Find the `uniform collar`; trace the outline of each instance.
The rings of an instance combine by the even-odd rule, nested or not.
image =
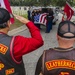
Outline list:
[[[55,46],[54,50],[59,51],[69,51],[75,49],[72,47],[66,48],[56,47]]]

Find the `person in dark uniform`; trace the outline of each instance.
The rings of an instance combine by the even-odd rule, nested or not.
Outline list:
[[[50,7],[50,9],[48,9],[48,13],[46,17],[47,21],[46,28],[46,33],[47,33],[51,32],[49,31],[52,30],[52,22],[54,17],[53,16],[53,11]]]
[[[36,16],[37,15],[36,10],[35,8],[32,12],[32,15],[31,20],[34,24],[34,16]]]
[[[10,36],[9,37],[8,32],[10,28],[10,14],[6,9],[2,8],[0,8],[0,75],[26,75],[23,61],[22,56],[32,51],[33,51],[43,45],[43,40],[40,33],[39,29],[36,27],[35,26],[32,22],[23,17],[15,15],[14,15],[17,20],[18,20],[27,26],[31,34],[31,37],[29,38],[22,36],[19,35],[15,36]]]
[[[30,7],[27,12],[28,14],[28,20],[31,20],[31,14]]]
[[[36,12],[34,16],[34,21],[35,21],[36,18],[40,16],[41,12],[40,13],[40,9],[36,9]],[[35,26],[39,29],[41,29],[40,24],[41,23],[36,23],[34,22]]]
[[[58,27],[57,35],[57,39],[59,47],[51,48],[47,50],[45,50],[39,59],[36,66],[35,75],[75,75],[75,48],[73,48],[75,40],[75,24],[73,22],[69,21],[64,21],[60,23]]]

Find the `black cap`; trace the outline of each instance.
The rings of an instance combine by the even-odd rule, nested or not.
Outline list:
[[[57,34],[61,37],[64,38],[70,38],[68,39],[73,38],[75,38],[75,24],[73,22],[66,20],[68,21],[63,21],[59,23]],[[69,34],[71,35],[66,35]]]
[[[10,21],[10,14],[6,9],[2,8],[0,8],[0,28],[4,28],[1,26],[4,25],[9,19]]]

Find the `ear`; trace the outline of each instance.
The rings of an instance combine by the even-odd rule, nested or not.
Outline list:
[[[56,37],[57,35],[57,40],[59,40],[59,37],[57,33]]]
[[[10,21],[8,21],[7,24],[10,29]]]

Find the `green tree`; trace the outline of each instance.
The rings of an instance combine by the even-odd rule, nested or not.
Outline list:
[[[55,6],[60,6],[61,7],[65,5],[66,1],[68,1],[73,7],[75,4],[75,0],[9,0],[11,5],[20,6],[46,6],[44,7],[52,5]]]
[[[56,5],[56,6],[60,6],[61,7],[65,5],[66,1],[67,0],[57,0]]]

